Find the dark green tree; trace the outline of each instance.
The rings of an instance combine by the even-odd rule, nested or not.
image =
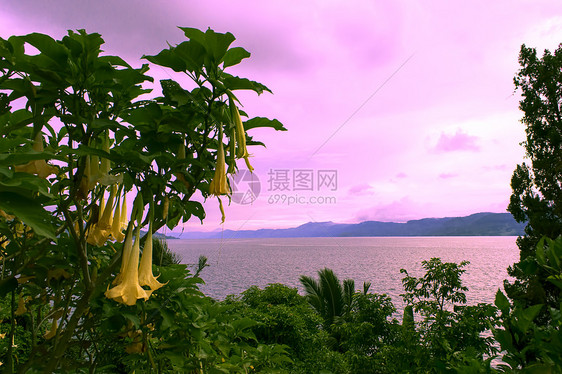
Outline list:
[[[495,307],[487,304],[465,305],[467,301],[465,292],[469,290],[463,284],[461,278],[469,261],[463,261],[459,263],[442,262],[440,258],[432,258],[427,261],[422,261],[422,267],[426,271],[423,277],[413,277],[404,269],[400,270],[405,276],[402,280],[405,292],[402,296],[407,305],[403,325],[403,344],[408,360],[402,360],[401,365],[406,364],[422,372],[430,372],[434,369],[442,369],[447,366],[458,365],[465,359],[475,359],[482,362],[484,356],[495,354],[491,339],[485,337],[481,334],[494,324]],[[413,312],[419,313],[420,322],[415,322]],[[394,371],[405,370],[402,366]]]
[[[506,282],[506,290],[511,300],[517,300],[525,305],[545,304],[555,307],[559,302],[560,290],[545,281],[546,274],[538,268],[529,265],[531,260],[536,256],[535,250],[538,242],[544,236],[554,239],[562,233],[562,51],[562,43],[554,53],[545,50],[543,57],[539,58],[535,49],[522,46],[518,57],[521,68],[514,79],[516,89],[521,90],[522,97],[519,107],[524,114],[522,121],[526,128],[526,141],[522,143],[529,161],[518,165],[512,176],[511,184],[513,192],[508,209],[518,222],[527,222],[524,236],[519,237],[517,243],[520,250],[520,261],[509,269],[509,274],[517,279],[511,284]]]

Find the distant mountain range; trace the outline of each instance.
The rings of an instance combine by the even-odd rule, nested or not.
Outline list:
[[[283,229],[235,230],[226,230],[219,232],[185,232],[177,237],[181,239],[256,238],[320,237],[368,237],[403,236],[514,236],[523,235],[525,224],[517,223],[509,213],[478,213],[463,217],[429,218],[409,221],[404,223],[369,221],[354,224],[344,224],[329,222],[310,222],[294,228]]]

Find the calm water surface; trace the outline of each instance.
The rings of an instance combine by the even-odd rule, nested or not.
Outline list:
[[[470,261],[463,276],[464,283],[469,289],[467,295],[468,303],[493,302],[495,293],[507,276],[506,268],[518,260],[519,254],[514,237],[362,237],[358,238],[297,238],[201,240],[168,240],[168,246],[182,257],[182,263],[195,264],[201,254],[207,256],[209,265],[201,274],[206,284],[201,287],[206,295],[219,299],[227,295],[240,293],[253,285],[263,287],[270,283],[282,283],[303,290],[298,281],[301,274],[316,277],[317,271],[325,267],[333,269],[340,279],[351,278],[355,280],[357,289],[362,289],[362,282],[372,282],[371,292],[389,294],[398,309],[402,308],[402,300],[399,295],[403,292],[400,269],[405,268],[413,276],[423,276],[421,261],[439,256],[444,262]]]

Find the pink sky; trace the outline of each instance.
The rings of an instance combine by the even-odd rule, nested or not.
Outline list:
[[[401,221],[420,218],[465,215],[481,211],[504,212],[510,197],[510,178],[515,165],[523,160],[524,129],[519,121],[518,94],[514,94],[513,77],[518,68],[517,55],[521,44],[552,50],[562,41],[562,9],[558,1],[373,1],[318,0],[314,1],[126,1],[71,1],[21,0],[4,2],[0,11],[0,37],[40,31],[61,39],[68,29],[82,29],[103,34],[106,52],[120,55],[133,65],[139,65],[142,54],[155,54],[169,43],[175,44],[185,39],[177,26],[212,28],[220,32],[231,31],[237,38],[236,45],[245,47],[253,56],[230,72],[265,83],[275,95],[240,94],[249,115],[280,119],[290,131],[253,130],[249,133],[267,144],[267,148],[253,147],[252,163],[261,182],[261,193],[251,205],[232,204],[226,208],[227,221],[222,227],[216,199],[206,202],[207,217],[203,226],[196,220],[186,224],[186,230],[243,229],[290,227],[311,221],[358,222],[364,220]],[[313,171],[314,191],[295,191],[292,187],[294,170]],[[270,191],[269,171],[287,171],[291,189],[287,191]],[[319,170],[337,171],[337,188],[317,188]],[[154,66],[152,72],[159,79],[171,73]]]

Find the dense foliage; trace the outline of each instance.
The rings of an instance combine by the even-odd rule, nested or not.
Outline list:
[[[522,97],[520,108],[523,113],[522,122],[525,126],[526,140],[523,144],[529,161],[518,165],[512,176],[511,184],[513,192],[508,209],[518,222],[526,222],[525,235],[517,240],[521,252],[520,261],[510,269],[510,275],[517,278],[513,285],[507,284],[506,289],[510,297],[520,303],[531,305],[545,304],[551,307],[560,306],[560,290],[545,280],[547,273],[529,269],[528,259],[532,262],[536,254],[535,249],[541,237],[556,238],[562,233],[562,103],[562,44],[552,53],[546,49],[542,58],[537,55],[537,50],[522,45],[518,59],[521,67],[514,79],[516,88],[521,91]],[[542,321],[548,321],[548,313],[542,313]]]

